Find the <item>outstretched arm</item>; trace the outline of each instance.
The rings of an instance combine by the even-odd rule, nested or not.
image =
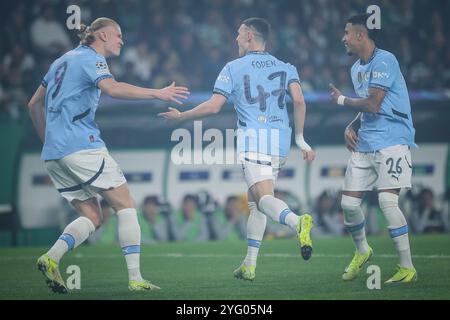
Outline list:
[[[314,160],[315,154],[311,147],[308,145],[304,139],[303,133],[306,114],[306,106],[303,94],[301,88],[300,84],[297,82],[292,82],[289,86],[289,90],[291,97],[293,101],[294,111],[295,135],[295,141],[297,145],[301,150],[303,154],[303,159],[309,161]]]
[[[189,119],[203,117],[212,114],[218,113],[226,102],[226,98],[222,95],[218,94],[213,94],[211,98],[192,109],[184,112],[181,112],[174,108],[169,108],[169,112],[160,113],[157,115],[169,120],[178,121],[188,120]]]
[[[179,99],[186,99],[190,93],[188,88],[175,86],[175,81],[169,86],[162,89],[152,89],[139,87],[122,82],[118,82],[111,78],[107,78],[102,80],[98,83],[98,87],[104,92],[114,98],[127,99],[156,99],[174,102],[178,104],[183,104]]]
[[[45,136],[45,128],[46,124],[45,122],[44,109],[43,111],[46,89],[44,86],[40,85],[29,102],[28,105],[28,110],[34,126],[42,142],[44,142]]]
[[[386,91],[378,88],[370,87],[368,90],[369,96],[366,98],[350,98],[342,95],[340,91],[334,85],[330,83],[331,94],[331,99],[337,104],[348,107],[354,110],[362,112],[375,113],[379,112],[382,102],[386,94]]]

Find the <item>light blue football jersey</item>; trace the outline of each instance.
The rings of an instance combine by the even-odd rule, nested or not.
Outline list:
[[[105,58],[89,46],[80,45],[54,61],[49,70],[42,81],[42,85],[47,88],[45,98],[45,114],[46,122],[45,139],[41,156],[42,160],[52,160],[59,159],[80,150],[101,148],[106,146],[100,136],[100,132],[94,120],[101,92],[97,85],[103,79],[113,77],[110,72]]]
[[[361,98],[367,98],[369,88],[378,88],[386,91],[386,95],[377,114],[363,112],[361,119],[361,126],[358,132],[358,138],[357,151],[362,152],[372,152],[395,145],[402,144],[412,147],[417,147],[414,141],[415,131],[413,126],[410,102],[406,83],[402,74],[396,57],[391,53],[387,51],[375,48],[374,52],[368,63],[363,64],[361,60],[356,61],[351,70],[351,77],[356,94]]]
[[[289,152],[291,141],[291,131],[285,99],[289,85],[293,82],[299,82],[299,76],[296,68],[288,63],[283,62],[266,52],[249,52],[244,56],[227,63],[220,73],[215,83],[213,92],[224,96],[233,102],[238,117],[237,152],[256,152],[276,156],[286,157]]]

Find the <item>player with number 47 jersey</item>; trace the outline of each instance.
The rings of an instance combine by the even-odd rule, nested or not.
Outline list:
[[[247,255],[242,263],[233,273],[236,278],[247,280],[254,280],[257,257],[266,226],[266,215],[278,222],[289,226],[297,232],[302,257],[306,260],[310,258],[312,251],[310,233],[312,226],[312,217],[308,214],[298,215],[293,213],[284,202],[273,196],[275,180],[289,153],[291,141],[291,130],[287,111],[286,96],[288,92],[293,100],[296,143],[303,153],[303,158],[311,162],[315,156],[314,152],[304,139],[303,134],[306,108],[296,67],[279,60],[264,50],[271,26],[266,20],[259,18],[249,18],[242,23],[238,31],[237,42],[239,49],[239,58],[226,64],[216,80],[212,96],[209,100],[190,110],[181,113],[172,107],[170,111],[159,114],[164,118],[178,121],[218,113],[227,100],[233,102],[238,116],[237,149],[248,188],[248,202],[250,213],[247,225]]]
[[[233,102],[238,116],[238,126],[239,130],[238,151],[254,152],[278,156],[286,157],[290,149],[291,137],[291,132],[285,99],[291,83],[299,83],[299,78],[296,68],[288,63],[284,63],[265,51],[249,51],[246,55],[227,64],[221,72],[216,81],[213,92],[224,96]]]

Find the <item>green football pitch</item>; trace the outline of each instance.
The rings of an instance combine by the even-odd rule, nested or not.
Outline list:
[[[67,254],[61,262],[60,269],[65,280],[71,275],[65,272],[70,265],[77,265],[80,269],[80,290],[72,290],[66,295],[53,294],[46,286],[42,276],[36,269],[35,261],[47,248],[37,247],[0,249],[0,299],[171,299],[175,300],[208,299],[228,300],[237,299],[277,300],[298,299],[450,299],[450,235],[411,236],[411,244],[415,266],[418,271],[418,282],[409,284],[386,285],[382,282],[394,273],[397,259],[391,239],[387,235],[368,238],[376,254],[366,266],[375,265],[381,269],[381,289],[369,290],[367,286],[368,274],[365,267],[355,281],[347,282],[341,281],[341,273],[351,258],[354,248],[349,237],[315,239],[313,257],[308,261],[303,261],[294,239],[263,241],[254,283],[234,279],[231,272],[241,263],[246,251],[246,242],[173,243],[141,246],[141,267],[143,276],[161,287],[161,291],[141,292],[128,292],[127,287],[127,275],[124,259],[118,246],[82,246]]]

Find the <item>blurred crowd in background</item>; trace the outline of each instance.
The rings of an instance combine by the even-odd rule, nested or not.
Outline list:
[[[88,24],[99,16],[111,17],[120,23],[125,43],[121,57],[109,60],[110,68],[116,79],[143,86],[160,88],[175,80],[180,85],[187,85],[193,91],[212,90],[217,75],[227,62],[237,58],[236,31],[243,19],[253,16],[266,17],[272,25],[273,31],[267,50],[298,68],[304,91],[326,91],[331,80],[344,91],[353,91],[348,71],[355,58],[346,56],[341,40],[346,21],[351,14],[364,12],[368,3],[360,0],[338,1],[312,0],[293,1],[283,0],[192,0],[133,0],[63,1],[41,0],[34,1],[18,0],[2,4],[0,32],[2,36],[0,47],[0,114],[6,113],[15,120],[19,117],[27,102],[54,59],[76,46],[79,39],[66,28],[67,6],[73,4],[80,6],[82,22]],[[434,90],[450,92],[450,43],[449,39],[450,21],[444,17],[450,10],[449,1],[398,0],[394,1],[373,1],[381,6],[382,30],[379,41],[381,47],[393,52],[397,57],[410,90]]]
[[[367,2],[358,0],[338,1],[312,0],[293,1],[283,0],[151,0],[107,0],[89,1],[15,0],[1,5],[5,8],[0,13],[2,39],[0,43],[0,116],[18,119],[26,112],[24,107],[54,60],[78,44],[78,37],[66,27],[67,5],[76,4],[81,8],[81,21],[88,24],[98,17],[105,16],[115,19],[121,25],[125,46],[120,57],[109,60],[110,68],[117,80],[148,87],[161,88],[173,81],[189,87],[192,92],[212,90],[217,75],[227,62],[237,58],[236,36],[238,28],[243,19],[254,16],[266,17],[274,28],[267,49],[281,60],[290,62],[298,68],[304,92],[327,91],[328,83],[332,81],[345,92],[353,92],[348,70],[355,58],[347,56],[341,41],[345,24],[350,15],[366,11]],[[444,16],[450,11],[450,1],[399,0],[395,1],[372,1],[381,7],[382,29],[378,46],[393,52],[397,57],[410,90],[430,90],[450,93],[450,20]],[[140,219],[144,243],[163,241],[191,241],[245,239],[248,211],[245,195],[230,196],[224,204],[220,204],[206,192],[184,196],[182,204],[169,204],[154,196],[148,196],[140,208]],[[437,200],[430,189],[418,186],[407,192],[402,204],[413,233],[450,232],[450,192]],[[315,236],[345,235],[339,192],[325,191],[310,206],[316,222]],[[377,197],[374,192],[364,199],[368,234],[386,233],[386,223],[378,206]],[[117,240],[116,218],[108,204],[102,201],[105,223],[90,240],[95,243],[111,243]],[[293,231],[268,219],[266,238],[294,237]],[[276,196],[285,200],[294,211],[300,213],[306,207],[287,191],[277,191]],[[70,220],[72,210],[68,207],[66,219]]]
[[[206,190],[198,193],[185,195],[178,209],[156,196],[148,195],[138,209],[138,217],[142,232],[142,242],[148,244],[171,241],[194,242],[213,240],[243,240],[247,239],[246,228],[249,211],[247,205],[246,195],[233,195],[228,197],[224,204],[219,204]],[[432,191],[428,188],[417,186],[407,192],[402,199],[401,207],[405,213],[411,233],[418,234],[442,233],[450,232],[450,191],[441,199],[436,199]],[[311,213],[316,223],[311,234],[315,237],[329,237],[342,236],[347,234],[340,202],[340,192],[330,191],[323,192],[312,206]],[[370,235],[384,234],[388,233],[386,221],[378,205],[377,193],[371,192],[365,196],[363,203],[363,210],[366,216],[366,233]],[[101,201],[104,223],[89,239],[91,244],[112,244],[118,242],[117,225],[117,218],[112,209],[105,201]],[[292,238],[296,236],[295,231],[268,218],[264,239]],[[288,191],[276,190],[274,196],[284,200],[295,213],[300,214],[305,211],[306,206]],[[60,223],[62,230],[66,224],[79,216],[67,203],[67,209],[66,214]]]

